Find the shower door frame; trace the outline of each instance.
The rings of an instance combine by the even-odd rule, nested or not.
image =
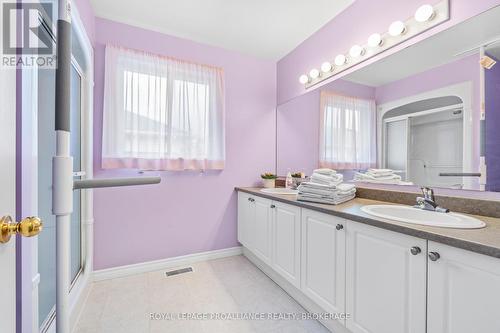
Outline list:
[[[72,62],[79,73],[81,78],[81,137],[81,165],[85,175],[82,179],[93,178],[93,105],[94,69],[94,53],[92,45],[79,15],[77,7],[73,3],[72,10],[72,24],[79,42],[81,44],[87,66],[84,72],[73,58]],[[23,202],[27,203],[25,210],[31,212],[31,215],[37,215],[37,181],[38,164],[37,159],[38,116],[38,77],[36,68],[23,69],[23,133],[30,133],[34,136],[29,140],[23,140],[23,149],[27,149],[31,155],[28,163],[23,162],[23,176],[27,175],[26,183],[23,187]],[[93,195],[92,190],[81,190],[81,269],[71,284],[69,292],[70,316],[70,324],[73,329],[89,288],[92,277],[93,253]],[[31,319],[23,318],[23,324],[30,324],[28,328],[22,328],[34,333],[43,332],[55,332],[55,313],[47,318],[46,322],[39,326],[38,289],[40,278],[38,271],[38,238],[29,238],[29,242],[22,245],[30,255],[22,255],[23,267],[30,267],[29,271],[23,271],[21,275],[32,274],[28,278],[31,282],[31,296],[27,296],[28,291],[25,286],[22,291],[23,313],[31,313]],[[55,32],[55,21],[51,27]]]

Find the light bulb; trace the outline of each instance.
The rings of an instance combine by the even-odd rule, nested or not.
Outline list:
[[[432,20],[434,18],[435,14],[434,8],[430,5],[429,4],[425,4],[418,8],[416,12],[414,17],[417,22],[424,22]]]
[[[340,54],[335,57],[335,65],[337,66],[341,66],[345,64],[347,60],[347,59],[344,54]]]
[[[381,35],[377,33],[373,33],[375,34],[370,35],[368,39],[368,44],[370,47],[374,47],[382,45],[383,41]]]
[[[320,73],[318,69],[315,68],[310,71],[309,76],[313,79],[315,79],[319,77],[320,75]]]
[[[358,45],[353,45],[355,46],[352,46],[349,53],[351,57],[356,58],[363,55],[365,51],[364,48]]]
[[[324,73],[328,73],[328,72],[332,71],[333,67],[331,63],[329,62],[324,62],[321,66],[321,71]]]
[[[309,77],[306,75],[304,74],[300,76],[299,81],[301,84],[305,84],[309,82]]]
[[[389,28],[389,34],[394,37],[404,34],[406,30],[406,28],[405,24],[401,21],[396,21],[392,23]]]

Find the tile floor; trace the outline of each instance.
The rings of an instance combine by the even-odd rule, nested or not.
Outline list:
[[[304,309],[262,272],[242,256],[236,256],[193,264],[193,272],[166,278],[164,271],[146,273],[118,279],[96,282],[93,286],[74,333],[112,333],[167,333],[171,332],[210,333],[236,332],[241,333],[259,332],[266,333],[270,332],[297,333],[301,332],[324,333],[329,331],[318,322],[313,320],[302,321],[296,320],[189,320],[150,320],[151,313],[244,313],[305,313]]]

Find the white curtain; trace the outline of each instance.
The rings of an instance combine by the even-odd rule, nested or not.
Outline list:
[[[364,169],[375,167],[376,163],[376,108],[374,100],[368,100],[345,96],[338,95],[334,93],[322,90],[320,100],[321,115],[320,134],[320,166],[335,169]]]
[[[187,62],[134,50],[107,45],[105,60],[105,80],[103,126],[102,168],[136,168],[150,170],[223,169],[225,160],[224,103],[223,71],[219,68]]]

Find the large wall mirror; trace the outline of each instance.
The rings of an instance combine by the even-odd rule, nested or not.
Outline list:
[[[290,171],[301,171],[309,175],[317,167],[330,167],[344,174],[344,180],[353,180],[360,184],[386,184],[406,186],[426,186],[461,190],[500,191],[500,23],[500,6],[450,28],[321,87],[311,88],[307,93],[279,106],[277,112],[277,174],[283,175]],[[368,169],[388,169],[375,175]]]

